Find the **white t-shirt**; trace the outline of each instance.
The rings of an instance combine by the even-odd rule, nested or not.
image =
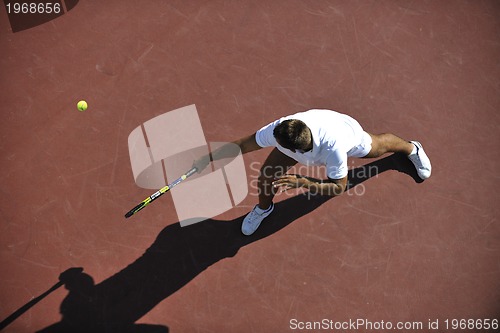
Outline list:
[[[286,155],[305,165],[310,165],[314,166],[325,165],[328,177],[332,179],[341,179],[348,175],[348,166],[347,164],[348,152],[362,143],[364,132],[359,123],[354,119],[346,115],[331,110],[315,109],[307,111],[298,113],[289,116],[283,117],[265,126],[256,132],[256,141],[259,146],[264,147],[275,147],[280,151]],[[283,121],[289,119],[297,119],[302,121],[308,126],[311,131],[313,140],[313,149],[305,153],[293,152],[279,145],[274,137],[273,132],[274,128]]]

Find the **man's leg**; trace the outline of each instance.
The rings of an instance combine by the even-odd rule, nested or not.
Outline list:
[[[376,158],[381,156],[387,153],[402,153],[409,156],[412,152],[415,146],[411,143],[393,134],[389,133],[380,134],[376,135],[368,133],[372,139],[372,147],[366,158]]]
[[[419,142],[415,141],[408,142],[393,134],[387,133],[375,135],[368,133],[372,140],[371,148],[368,154],[363,157],[374,158],[381,156],[386,153],[401,153],[406,155],[414,165],[420,178],[425,179],[429,178],[431,174],[431,163],[422,146]]]
[[[260,171],[258,182],[259,207],[264,210],[268,209],[271,206],[276,190],[272,185],[272,182],[277,178],[283,175],[292,167],[297,163],[297,161],[288,156],[285,155],[275,148],[266,159]]]
[[[260,225],[263,220],[272,213],[274,207],[272,202],[277,189],[273,188],[272,182],[278,177],[286,173],[288,169],[297,163],[295,160],[283,154],[275,148],[268,157],[261,168],[258,180],[258,188],[259,202],[244,219],[241,228],[242,233],[246,235],[250,235],[254,233]]]

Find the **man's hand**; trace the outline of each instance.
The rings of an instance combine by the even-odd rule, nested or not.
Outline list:
[[[208,154],[206,155],[201,157],[193,162],[193,167],[196,167],[198,173],[200,173],[209,165],[210,161],[210,155]]]
[[[307,178],[300,175],[291,174],[287,174],[285,175],[280,177],[272,183],[275,189],[276,188],[280,188],[281,192],[294,188],[306,187],[311,181]]]
[[[308,189],[312,194],[316,194],[332,196],[336,196],[341,195],[344,191],[347,185],[347,176],[341,179],[335,179],[321,180],[303,176],[291,174],[287,174],[275,180],[273,183],[274,188],[281,188],[281,192],[285,191],[292,188],[300,188],[302,187]]]

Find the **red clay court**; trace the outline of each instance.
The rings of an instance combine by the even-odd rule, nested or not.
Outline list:
[[[65,0],[60,17],[26,25],[7,15],[7,5],[0,9],[1,88],[0,161],[0,316],[2,332],[76,332],[75,325],[87,332],[239,332],[243,333],[310,332],[310,325],[325,324],[314,332],[362,332],[379,331],[406,332],[458,332],[453,325],[467,323],[469,332],[493,332],[492,322],[500,316],[499,138],[500,134],[500,1],[262,1]],[[249,134],[278,117],[314,108],[329,108],[355,117],[368,132],[390,132],[422,142],[433,164],[433,177],[419,183],[407,159],[395,155],[373,160],[352,160],[351,189],[337,198],[280,195],[275,212],[252,237],[244,237],[239,230],[242,219],[257,201],[254,187],[238,206],[210,220],[181,228],[169,193],[128,220],[123,214],[153,192],[135,185],[126,141],[132,130],[156,116],[195,103],[207,142],[230,141]],[[270,150],[244,155],[249,185]],[[83,98],[90,108],[80,113],[75,104]],[[354,321],[365,324],[356,328],[341,325]]]

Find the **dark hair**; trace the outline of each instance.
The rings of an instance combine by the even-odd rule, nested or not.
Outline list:
[[[302,121],[297,119],[290,119],[282,122],[274,128],[273,134],[276,139],[280,145],[287,149],[307,149],[310,142],[311,136],[310,131],[306,124]]]

